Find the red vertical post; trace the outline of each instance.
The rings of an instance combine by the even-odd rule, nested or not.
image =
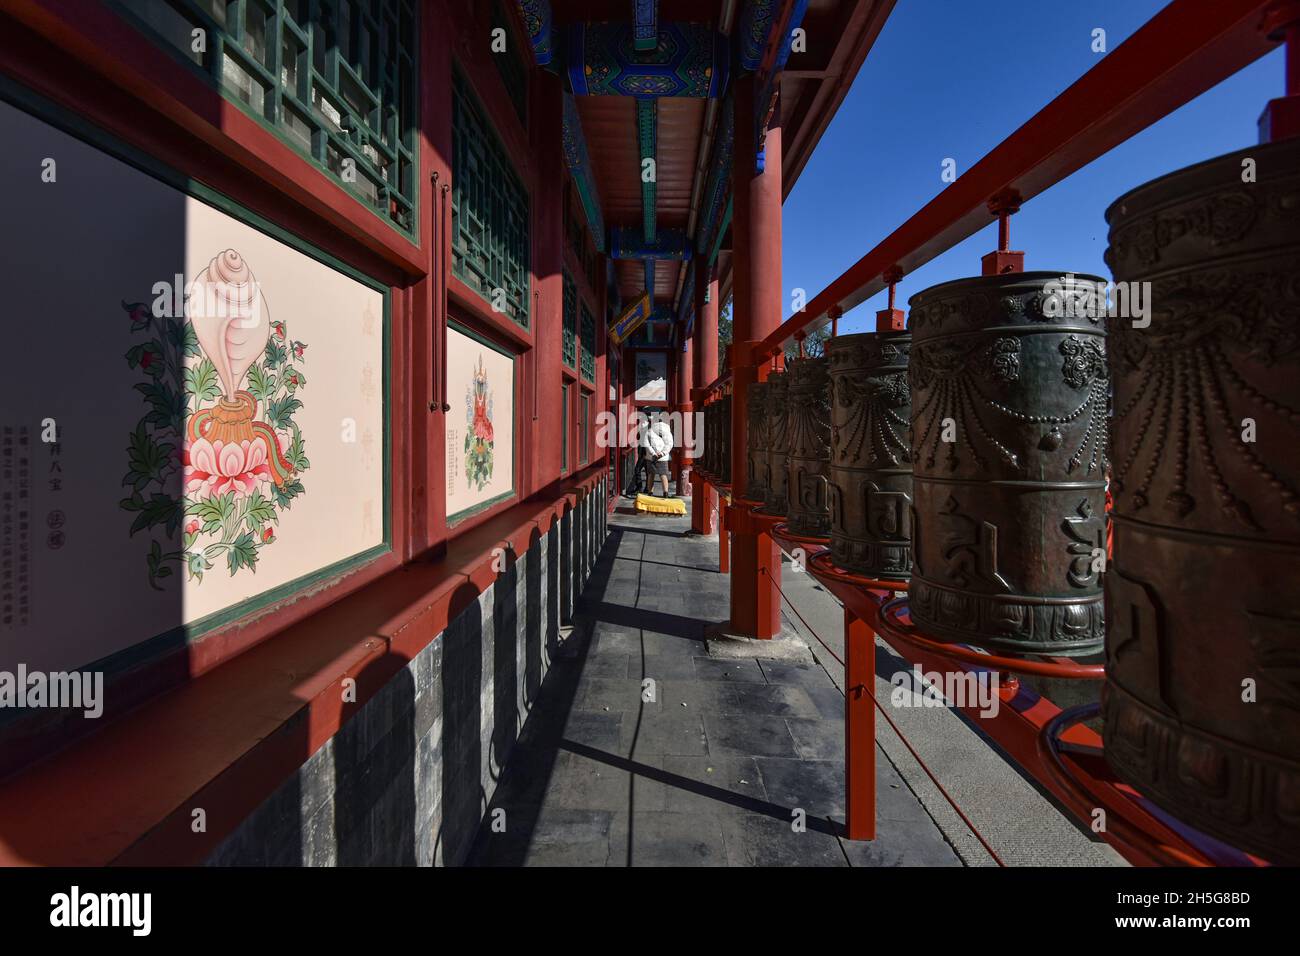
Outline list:
[[[757,147],[750,118],[757,116],[755,97],[755,78],[751,75],[737,81],[734,107],[736,111],[733,186],[735,198],[733,208],[735,287],[733,330],[732,482],[734,498],[746,499],[747,445],[747,402],[750,386],[760,379],[758,367],[766,358],[754,352],[756,345],[780,324],[782,307],[781,245],[782,241],[782,135],[779,106],[773,113],[764,144],[764,170],[757,173]],[[743,520],[728,523],[733,529],[729,633],[763,639],[771,639],[780,632],[780,602],[776,588],[780,574],[780,551],[771,536]]]
[[[719,551],[719,573],[729,574],[731,570],[730,541],[726,511],[721,502],[718,517]]]
[[[530,371],[536,382],[530,381],[522,397],[526,440],[531,444],[525,457],[525,494],[532,494],[559,478],[561,469],[562,385],[562,275],[564,251],[563,216],[563,189],[540,189],[534,199],[533,260],[536,315],[532,318],[535,332]],[[540,182],[563,183],[564,165],[562,137],[563,123],[563,92],[560,77],[541,69],[530,71],[533,87],[530,109],[530,137]]]
[[[846,836],[852,840],[871,840],[875,838],[876,824],[876,789],[874,673],[874,631],[846,607],[844,611],[845,681],[845,738]]]
[[[692,338],[687,338],[682,349],[679,353],[679,383],[677,403],[677,410],[681,416],[682,428],[682,443],[678,450],[678,472],[677,495],[684,495],[687,484],[693,471],[693,459],[687,456],[687,443],[695,441],[693,413],[694,407],[691,396],[694,382],[694,368],[692,350],[693,342]]]
[[[707,388],[718,376],[718,281],[714,269],[710,266],[698,275],[695,290],[696,319],[693,335],[693,374],[695,387],[692,391],[692,402],[696,408],[703,408]],[[692,471],[692,530],[699,534],[712,534],[714,530],[713,511],[720,504],[715,490],[705,482],[699,471]]]

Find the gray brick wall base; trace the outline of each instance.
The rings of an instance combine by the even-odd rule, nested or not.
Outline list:
[[[497,580],[394,677],[218,846],[208,860],[209,865],[456,865],[463,861],[544,677],[606,533],[604,479],[576,507],[498,575]]]

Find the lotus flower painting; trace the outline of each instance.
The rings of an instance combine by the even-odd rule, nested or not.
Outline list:
[[[481,492],[491,479],[493,471],[494,430],[492,421],[493,411],[493,399],[485,367],[480,356],[466,393],[467,427],[464,448],[466,458],[465,473],[469,487]]]
[[[268,306],[249,264],[237,250],[227,248],[186,286],[183,316],[175,317],[141,302],[123,302],[132,332],[147,339],[126,352],[127,364],[143,373],[145,380],[135,385],[149,408],[129,437],[127,473],[122,482],[131,492],[121,502],[122,509],[135,514],[130,534],[162,527],[167,544],[154,538],[147,558],[150,585],[158,590],[177,564],[197,583],[222,560],[231,577],[245,568],[255,573],[259,551],[278,540],[272,526],[304,488],[299,476],[309,468],[303,436],[293,417],[303,406],[305,343],[290,339],[286,322],[271,320]]]

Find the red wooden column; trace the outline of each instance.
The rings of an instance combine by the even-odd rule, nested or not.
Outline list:
[[[693,411],[694,407],[691,397],[694,382],[693,343],[692,338],[687,338],[679,355],[679,370],[676,408],[680,415],[682,424],[681,445],[677,450],[678,458],[678,474],[677,495],[684,495],[688,483],[693,472],[693,459],[687,456],[687,445],[696,439],[694,428]]]
[[[846,607],[844,611],[845,681],[845,772],[846,794],[846,836],[852,840],[873,840],[876,827],[874,669],[874,634],[871,628]]]
[[[690,393],[694,409],[703,409],[706,387],[718,377],[718,282],[715,270],[711,267],[697,277],[695,288],[695,321],[692,349],[694,387]],[[699,534],[713,534],[713,513],[718,503],[717,495],[697,471],[692,471],[692,530]]]
[[[735,499],[746,498],[747,456],[747,400],[750,386],[758,381],[762,356],[754,354],[757,344],[780,325],[782,300],[781,246],[782,238],[782,145],[779,109],[774,112],[766,137],[764,172],[756,173],[756,148],[750,118],[757,114],[755,98],[755,81],[752,75],[738,81],[735,96],[736,124],[733,176],[734,202],[733,213],[735,280],[733,323],[732,485]],[[780,632],[780,603],[776,587],[780,573],[779,550],[771,535],[748,520],[750,508],[734,502],[726,522],[732,530],[730,633],[769,640]]]
[[[562,433],[562,274],[564,254],[563,213],[563,190],[557,187],[540,189],[533,198],[534,328],[536,333],[528,368],[532,376],[520,398],[529,445],[524,466],[526,473],[525,495],[534,493],[560,478]],[[530,108],[530,139],[541,183],[562,183],[564,178],[562,85],[559,77],[543,69],[530,70],[533,87]]]

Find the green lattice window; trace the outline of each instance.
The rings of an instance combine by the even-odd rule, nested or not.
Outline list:
[[[594,318],[584,302],[581,308],[581,374],[584,379],[594,382],[595,374],[596,327]]]
[[[418,45],[417,0],[111,0],[118,10],[197,69],[216,88],[336,180],[372,210],[411,238],[415,238],[418,187],[416,50]]]
[[[589,462],[590,436],[590,415],[591,393],[580,392],[578,399],[579,408],[578,412],[579,442],[579,466],[585,465]]]
[[[562,474],[568,471],[569,424],[570,414],[571,392],[572,388],[571,383],[562,383],[562,418],[561,469]]]
[[[521,124],[527,127],[527,69],[516,39],[517,34],[511,28],[507,14],[500,0],[495,0],[493,10],[492,22],[493,30],[500,29],[504,31],[506,49],[499,51],[494,48],[493,58]]]
[[[453,207],[452,213],[453,267],[454,273],[500,312],[525,329],[529,328],[529,198],[504,149],[461,73],[455,70],[453,86]]]
[[[564,364],[571,368],[577,368],[577,334],[578,330],[577,307],[578,299],[576,285],[566,269],[563,274],[563,294],[562,355]]]

